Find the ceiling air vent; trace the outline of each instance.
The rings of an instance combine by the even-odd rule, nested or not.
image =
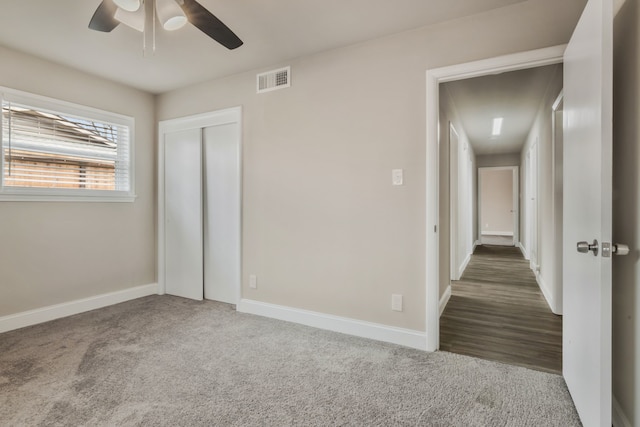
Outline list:
[[[257,93],[261,93],[284,88],[290,87],[290,67],[286,67],[266,72],[257,75]]]

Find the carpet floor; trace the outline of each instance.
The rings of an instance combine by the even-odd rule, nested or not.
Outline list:
[[[364,426],[577,426],[581,424],[561,376],[445,352],[430,353],[236,312],[232,306],[209,301],[199,302],[168,296],[152,296],[0,335],[0,425],[5,426]]]

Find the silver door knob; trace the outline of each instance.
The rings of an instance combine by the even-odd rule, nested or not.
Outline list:
[[[594,239],[593,243],[591,244],[585,241],[578,242],[577,245],[577,251],[580,253],[587,253],[592,250],[594,256],[598,256],[598,241]]]
[[[613,247],[613,253],[616,255],[621,256],[628,255],[630,251],[628,245],[622,244],[614,244]]]

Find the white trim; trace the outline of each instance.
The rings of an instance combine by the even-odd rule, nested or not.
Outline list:
[[[540,269],[540,265],[536,264],[533,259],[528,260],[530,261],[529,266],[530,268],[537,277],[538,272],[539,274]]]
[[[439,113],[439,84],[445,82],[480,76],[541,66],[562,63],[566,45],[552,47],[524,52],[456,65],[427,70],[426,75],[426,202],[426,260],[425,265],[426,275],[426,324],[427,350],[434,351],[439,348],[439,259],[438,255],[439,239],[438,227],[439,197],[438,179],[439,139],[438,119]]]
[[[612,396],[612,423],[613,427],[632,427],[633,425],[629,420],[624,412],[621,407],[615,396]]]
[[[446,307],[446,306],[450,299],[452,294],[452,290],[451,285],[449,285],[440,299],[439,304],[439,316],[442,316],[443,313]]]
[[[523,257],[527,260],[529,260],[529,256],[522,242],[518,242],[517,246],[520,250],[523,255]]]
[[[115,194],[109,190],[99,191],[104,194],[99,195],[85,194],[83,190],[83,194],[68,194],[63,191],[57,191],[53,189],[46,192],[35,192],[32,194],[21,193],[11,194],[15,188],[7,189],[0,196],[0,201],[9,202],[93,202],[104,203],[108,202],[117,203],[129,203],[134,202],[137,196],[125,194],[123,195]],[[28,190],[26,187],[20,191]]]
[[[426,336],[424,332],[390,326],[364,321],[305,310],[246,299],[241,299],[237,307],[237,311],[300,324],[317,328],[400,345],[422,350],[426,349]]]
[[[448,153],[449,163],[447,167],[449,174],[449,222],[450,226],[449,238],[450,280],[459,280],[460,276],[458,263],[459,229],[460,222],[459,220],[460,214],[459,210],[460,192],[460,152],[462,151],[460,137],[453,123],[449,120],[448,139]],[[452,143],[452,135],[455,134],[456,140],[455,147]],[[452,171],[452,167],[455,163],[455,175]],[[455,176],[455,187],[451,182]],[[455,149],[456,153],[455,159],[452,152]]]
[[[481,235],[502,236],[511,237],[515,236],[514,235],[514,233],[510,231],[490,231],[486,230],[481,232]]]
[[[541,273],[537,273],[539,274],[535,274],[537,283],[550,309],[553,313],[558,315],[562,313],[556,309],[556,303],[552,292]]]
[[[165,204],[164,195],[164,174],[165,170],[164,143],[164,135],[168,133],[227,124],[237,124],[239,128],[238,139],[238,182],[239,204],[240,226],[238,231],[240,243],[237,256],[239,264],[240,277],[237,278],[237,301],[241,301],[242,265],[242,228],[243,206],[242,201],[243,175],[242,168],[243,148],[242,141],[243,137],[242,128],[242,107],[239,106],[175,119],[160,121],[158,127],[158,185],[157,230],[158,241],[157,254],[157,260],[158,294],[164,294],[166,289],[165,282],[165,238],[164,225],[165,217],[164,208]]]
[[[560,163],[562,158],[559,160],[555,153],[558,151],[558,140],[556,136],[562,129],[563,123],[558,121],[557,115],[563,103],[564,94],[562,89],[553,104],[551,116],[551,212],[552,218],[551,225],[552,229],[551,260],[551,275],[554,286],[554,305],[556,314],[562,314],[563,298],[563,284],[562,277],[563,273],[562,269],[563,245],[562,219],[558,213],[562,208],[562,203],[557,203],[556,199],[561,196],[562,192],[558,190],[556,180],[562,181],[562,168]]]
[[[1,317],[0,318],[0,333],[9,331],[45,322],[101,308],[158,293],[158,287],[157,283],[153,283],[113,292],[68,302],[32,310]]]
[[[472,254],[474,253],[476,248],[478,247],[476,246],[482,245],[480,240],[476,240],[473,244],[472,250]]]
[[[467,267],[469,263],[471,258],[471,254],[467,254],[466,258],[465,259],[462,263],[459,268],[457,277],[460,278],[464,272]]]
[[[478,207],[477,222],[478,230],[482,230],[483,219],[481,217],[481,195],[479,189],[480,175],[480,170],[494,170],[492,171],[508,170],[512,171],[512,211],[514,216],[513,219],[513,231],[490,231],[488,230],[480,231],[480,235],[488,235],[512,237],[512,241],[515,246],[519,240],[520,214],[519,200],[520,202],[519,175],[519,166],[492,166],[488,167],[478,167],[478,190],[477,203]]]

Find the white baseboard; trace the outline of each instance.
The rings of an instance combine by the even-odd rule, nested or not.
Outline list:
[[[481,244],[480,240],[476,240],[473,245],[472,250],[471,252],[474,253],[476,248],[477,248],[477,246],[481,245]]]
[[[449,285],[440,299],[439,304],[439,315],[442,316],[442,314],[451,296],[452,292],[451,285]]]
[[[537,283],[548,305],[552,312],[554,312],[555,304],[553,296],[546,282],[541,274],[535,274]]]
[[[69,316],[104,307],[158,293],[158,287],[157,283],[153,283],[123,290],[77,300],[41,308],[2,317],[0,317],[0,333],[9,331]]]
[[[529,256],[525,248],[522,244],[522,242],[519,242],[517,246],[518,246],[521,252],[526,260],[529,260]]]
[[[246,299],[242,299],[237,305],[237,311],[291,322],[326,330],[392,343],[426,351],[426,332],[395,327],[343,317],[283,306]]]
[[[457,276],[458,280],[461,277],[469,263],[470,262],[471,254],[468,254],[462,264],[459,268]]]
[[[481,232],[481,235],[500,236],[513,237],[514,233],[509,231],[492,231],[486,230]]]
[[[633,425],[626,416],[614,395],[612,398],[612,423],[613,427],[632,427]]]

